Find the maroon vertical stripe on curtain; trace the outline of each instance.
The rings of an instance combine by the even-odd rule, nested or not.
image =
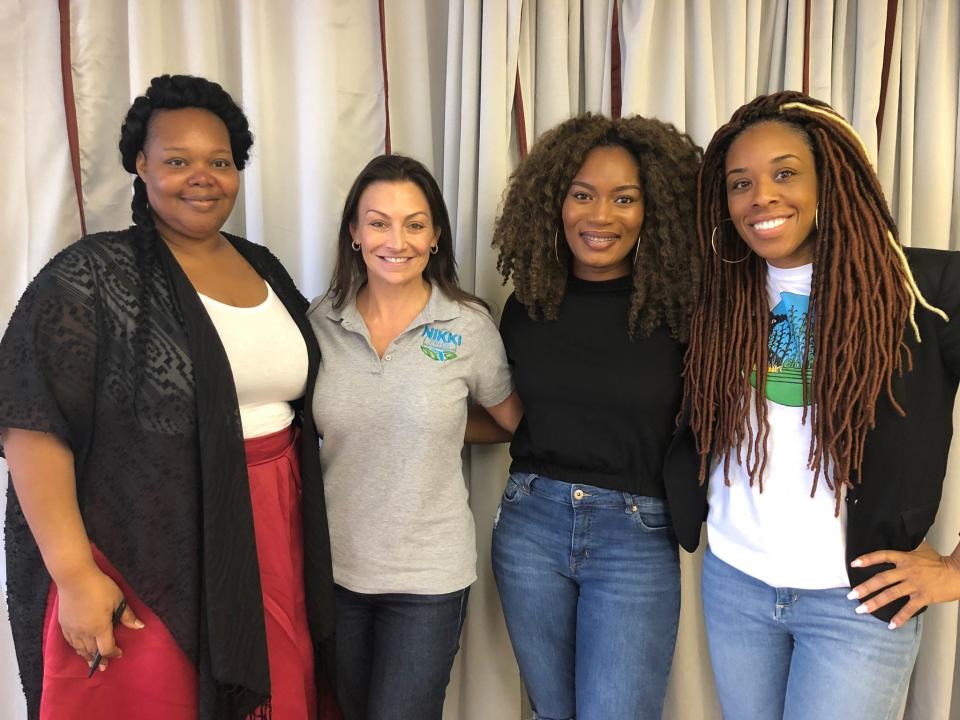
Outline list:
[[[520,81],[519,68],[518,66],[515,82],[514,107],[515,120],[517,131],[519,156],[522,161],[528,155],[527,137],[524,107],[522,89]]]
[[[60,48],[61,70],[67,133],[82,233],[86,234],[85,218],[82,191],[76,106],[72,78],[70,35],[70,5],[69,0],[59,0]]]
[[[384,142],[384,152],[388,155],[392,153],[389,103],[389,88],[386,43],[384,0],[379,0],[379,17],[380,39],[381,56],[384,92],[385,133]]]
[[[898,6],[897,0],[888,0],[887,8],[884,45],[879,104],[876,120],[878,146],[882,134],[883,116],[888,89],[890,69]]]
[[[619,0],[614,0],[612,4],[611,45],[611,114],[613,118],[621,117],[622,104],[621,49],[619,27]]]
[[[809,80],[810,70],[811,21],[811,10],[812,0],[805,0],[804,9],[804,29],[803,62],[802,89],[803,94],[810,95],[810,84]]]

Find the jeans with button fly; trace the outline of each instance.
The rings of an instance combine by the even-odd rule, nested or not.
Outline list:
[[[703,559],[702,592],[710,655],[725,720],[896,720],[921,640],[922,616],[915,616],[898,629],[889,630],[886,623],[868,614],[854,613],[859,601],[847,599],[848,587],[810,590],[770,586],[720,560],[708,549]]]
[[[539,720],[660,720],[676,638],[680,599],[678,546],[664,500],[559,481],[528,473],[512,473],[507,483],[493,533],[492,563],[510,638],[533,709]]]

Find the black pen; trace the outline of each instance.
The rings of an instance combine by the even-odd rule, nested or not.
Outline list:
[[[115,627],[119,624],[120,619],[126,607],[125,599],[122,599],[112,615],[112,626]],[[97,669],[102,659],[101,653],[98,649],[93,658],[88,674],[88,679],[92,677]]]

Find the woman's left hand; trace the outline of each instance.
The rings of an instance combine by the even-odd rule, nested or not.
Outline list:
[[[856,608],[857,613],[872,612],[900,598],[909,596],[909,600],[893,618],[889,625],[890,629],[900,627],[924,606],[960,599],[960,554],[955,550],[953,555],[941,556],[925,539],[915,550],[908,552],[885,550],[864,554],[850,564],[855,567],[867,567],[882,563],[894,564],[894,568],[882,572],[853,588],[847,598],[854,599],[866,597],[886,587],[887,588]]]

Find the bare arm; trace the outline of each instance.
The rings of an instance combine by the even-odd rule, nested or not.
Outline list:
[[[58,589],[60,606],[58,617],[65,639],[89,662],[99,648],[104,658],[117,657],[122,653],[114,643],[111,616],[122,598],[121,590],[95,564],[77,502],[73,453],[63,442],[52,434],[20,429],[9,429],[2,432],[3,445],[17,498],[49,572]],[[143,626],[128,607],[121,619],[124,625],[134,628]]]
[[[496,405],[485,408],[475,405],[470,406],[465,434],[465,443],[482,444],[509,442],[523,414],[523,406],[515,389],[504,401]]]

